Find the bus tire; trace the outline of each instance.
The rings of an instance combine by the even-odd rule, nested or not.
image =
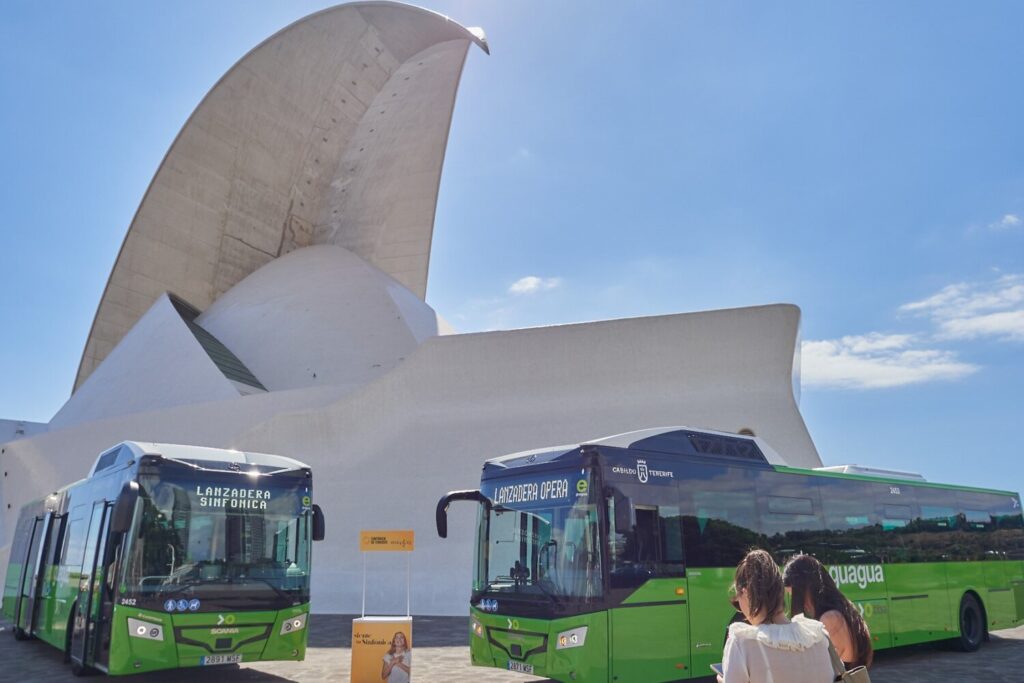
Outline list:
[[[981,606],[976,596],[968,592],[961,599],[959,611],[959,621],[960,635],[954,642],[956,649],[965,652],[974,652],[979,648],[985,637],[985,617]]]
[[[16,640],[21,641],[28,640],[29,638],[28,634],[21,628],[17,626],[13,628],[13,635]]]

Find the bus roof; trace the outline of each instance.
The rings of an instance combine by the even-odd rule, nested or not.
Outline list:
[[[549,447],[518,452],[491,459],[485,462],[484,469],[506,469],[548,463],[559,459],[585,446],[591,446],[632,449],[678,455],[717,457],[778,465],[786,464],[773,449],[759,437],[681,426],[645,429],[621,433],[589,440],[577,444]]]
[[[128,441],[124,441],[102,452],[97,458],[90,472],[90,476],[107,467],[132,459],[137,460],[145,455],[158,455],[168,459],[187,462],[198,461],[245,464],[271,467],[283,470],[290,470],[308,468],[306,464],[288,457],[263,453],[189,445]]]
[[[487,460],[483,468],[485,473],[554,462],[579,451],[582,447],[591,446],[631,449],[679,455],[718,457],[734,462],[741,461],[767,463],[778,471],[822,477],[829,477],[954,490],[969,491],[1015,496],[1015,492],[985,488],[934,483],[927,481],[919,474],[859,466],[844,466],[810,469],[791,467],[760,437],[678,426],[637,430],[594,439],[575,444],[541,448],[514,453]]]
[[[808,469],[785,466],[776,466],[775,470],[781,472],[833,478],[838,478],[874,482],[882,482],[901,486],[910,485],[918,487],[977,492],[1013,496],[1017,496],[1017,492],[995,489],[936,483],[925,480],[918,480],[888,475],[845,472],[822,469]]]

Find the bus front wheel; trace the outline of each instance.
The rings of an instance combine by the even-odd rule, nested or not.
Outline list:
[[[23,641],[28,639],[28,634],[21,628],[17,626],[13,628],[13,635],[15,639],[19,641]]]
[[[971,594],[965,594],[960,602],[959,617],[960,635],[955,642],[957,649],[966,652],[977,651],[985,637],[985,621],[981,606],[977,598]]]

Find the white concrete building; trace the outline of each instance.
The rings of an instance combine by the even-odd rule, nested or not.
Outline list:
[[[472,44],[488,50],[483,33],[424,10],[388,2],[364,2],[332,8],[298,21],[252,50],[217,83],[191,116],[160,166],[129,229],[86,343],[73,394],[47,426],[1,431],[0,564],[5,564],[19,506],[85,474],[100,451],[121,440],[171,442],[274,453],[299,459],[313,466],[315,498],[328,518],[328,540],[315,547],[313,595],[317,612],[353,612],[359,609],[362,564],[358,552],[358,531],[365,528],[412,528],[417,532],[412,609],[417,614],[465,614],[472,560],[471,510],[453,509],[450,538],[440,542],[433,529],[433,505],[447,490],[477,486],[482,461],[501,454],[667,424],[755,433],[790,465],[821,465],[797,406],[799,310],[783,305],[473,334],[454,334],[424,301],[440,172],[462,64]],[[404,580],[404,568],[373,558],[385,575],[369,586],[368,610],[403,611],[405,593],[388,587]]]

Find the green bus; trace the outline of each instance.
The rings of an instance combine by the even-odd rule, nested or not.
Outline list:
[[[479,503],[470,632],[472,663],[566,681],[669,682],[710,675],[709,665],[721,661],[727,627],[738,615],[729,603],[729,588],[737,562],[752,546],[770,550],[780,564],[799,551],[817,556],[865,617],[876,649],[948,639],[966,650],[977,649],[990,630],[1024,624],[1024,527],[1019,496],[1010,492],[927,483],[918,476],[874,470],[870,474],[790,468],[759,438],[679,427],[628,433],[582,444],[509,455],[484,463],[480,490],[450,492],[437,505],[438,535],[447,537],[447,508],[453,500],[470,500]]]
[[[61,649],[77,676],[96,670],[112,675],[263,660],[302,660],[305,655],[310,582],[311,541],[323,539],[325,522],[318,506],[312,504],[312,470],[301,462],[280,456],[180,445],[123,442],[99,455],[87,477],[22,508],[13,539],[3,593],[3,613],[13,624],[16,639],[34,637]]]

